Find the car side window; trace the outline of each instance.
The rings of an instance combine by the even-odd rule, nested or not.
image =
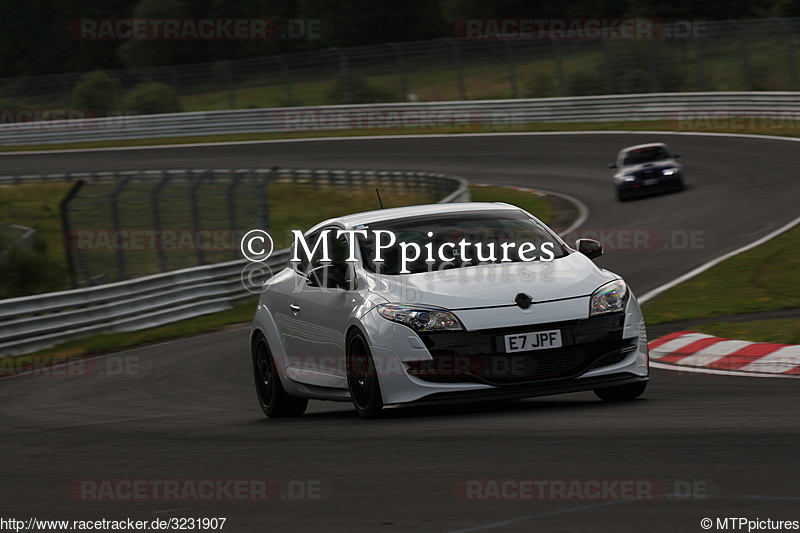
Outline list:
[[[301,249],[297,251],[300,262],[293,263],[293,266],[296,272],[304,276],[313,266],[317,266],[315,262],[318,264],[319,260],[318,256],[321,256],[321,250],[317,250],[310,262],[309,259],[306,255],[304,250]],[[313,248],[314,244],[320,236],[321,230],[305,236],[305,240],[309,247]]]

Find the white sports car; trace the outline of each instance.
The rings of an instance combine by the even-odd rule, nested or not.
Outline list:
[[[351,401],[364,418],[378,417],[385,406],[518,398],[592,390],[605,401],[628,401],[642,395],[648,380],[647,338],[641,310],[632,292],[618,275],[598,267],[590,260],[603,252],[599,242],[581,238],[573,250],[534,216],[515,206],[491,202],[416,206],[367,212],[324,221],[304,234],[296,232],[288,266],[265,283],[251,330],[251,352],[258,400],[267,417],[302,415],[309,400]]]

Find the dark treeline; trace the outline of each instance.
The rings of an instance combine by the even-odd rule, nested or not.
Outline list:
[[[406,0],[399,2],[383,0],[1,0],[0,5],[0,77],[86,71],[96,69],[170,65],[246,58],[327,48],[428,39],[453,36],[453,22],[459,19],[477,17],[581,17],[652,17],[666,20],[703,19],[712,20],[800,16],[800,0],[677,0],[670,2],[659,0],[518,0]],[[66,29],[70,20],[84,18],[237,18],[320,19],[328,22],[334,30],[326,38],[313,40],[221,41],[91,41],[73,39]]]

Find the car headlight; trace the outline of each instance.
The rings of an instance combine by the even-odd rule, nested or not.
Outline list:
[[[624,310],[627,294],[627,287],[623,280],[615,280],[604,285],[593,292],[590,301],[590,316],[600,315]]]
[[[623,176],[622,180],[626,182],[632,182],[636,180],[636,177],[632,175],[625,175],[627,176]]]
[[[377,307],[378,313],[385,318],[408,326],[417,331],[448,331],[463,330],[463,327],[454,314],[442,308],[423,306],[395,304],[379,304]]]
[[[675,168],[667,168],[662,170],[663,175],[668,176],[675,174],[678,170]]]

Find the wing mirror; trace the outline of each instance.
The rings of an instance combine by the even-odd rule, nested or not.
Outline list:
[[[681,154],[677,153],[674,153],[673,156],[674,159],[677,159],[681,157]]]
[[[329,264],[320,266],[313,269],[307,274],[306,285],[312,287],[318,287],[330,289],[340,289],[345,287],[346,283],[344,278],[339,269],[335,266]]]
[[[603,253],[602,245],[598,241],[591,239],[577,239],[576,244],[577,250],[588,258],[593,259],[601,256]]]
[[[609,164],[608,163],[608,168],[612,169],[616,169],[618,168],[617,164],[613,163]]]

